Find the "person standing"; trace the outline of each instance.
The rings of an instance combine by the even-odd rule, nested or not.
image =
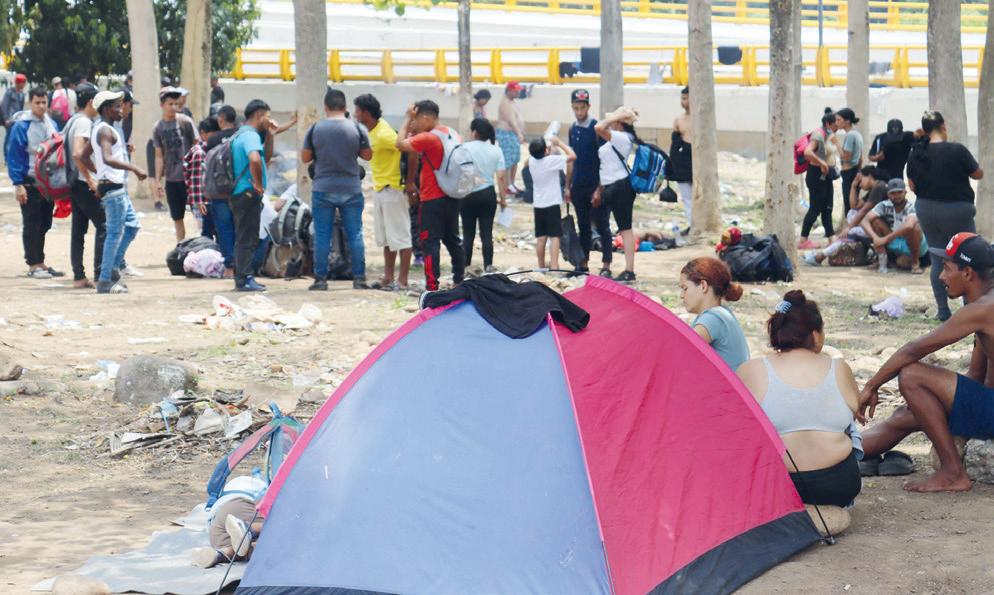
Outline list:
[[[314,281],[309,290],[327,290],[329,256],[335,228],[335,211],[340,211],[346,240],[349,246],[354,289],[368,289],[365,279],[365,255],[362,231],[362,213],[364,206],[358,158],[369,160],[372,156],[367,130],[347,116],[347,103],[345,93],[336,89],[328,89],[324,97],[325,119],[314,124],[306,134],[301,152],[301,162],[306,163],[314,162],[311,206],[314,226]]]
[[[64,87],[63,82],[61,77],[56,76],[52,80],[53,91],[51,92],[50,107],[50,114],[60,127],[64,126],[75,112],[77,97],[76,91],[71,88]]]
[[[6,131],[4,143],[4,154],[6,155],[10,137],[10,132],[13,125],[15,115],[24,110],[26,98],[25,91],[27,82],[25,74],[19,73],[14,76],[14,86],[7,88],[0,103],[0,114]]]
[[[180,112],[178,102],[183,93],[181,89],[166,86],[159,93],[162,117],[155,125],[152,135],[155,167],[154,171],[156,191],[160,200],[164,197],[168,205],[170,216],[174,224],[175,234],[177,242],[182,241],[186,235],[184,220],[187,202],[187,190],[183,175],[183,158],[196,141],[195,125],[192,119]]]
[[[907,171],[911,189],[917,196],[915,207],[924,236],[929,246],[940,248],[947,245],[953,236],[961,232],[976,233],[975,216],[975,195],[969,180],[979,180],[983,178],[984,172],[968,149],[962,144],[948,141],[946,126],[942,114],[936,111],[926,111],[922,118],[922,128],[925,134],[913,147],[908,159]],[[931,253],[931,282],[939,321],[947,321],[951,315],[946,287],[940,278],[944,259],[935,253]]]
[[[204,193],[206,152],[205,147],[209,136],[219,130],[215,119],[209,117],[202,120],[198,126],[199,140],[187,153],[183,159],[184,182],[186,186],[190,206],[195,216],[201,223],[201,236],[209,238],[216,237],[215,227],[210,214],[209,205]]]
[[[915,133],[903,131],[903,122],[898,119],[890,119],[887,125],[887,131],[876,136],[870,147],[868,159],[884,171],[887,180],[905,177],[905,168],[910,151],[915,141]]]
[[[693,180],[692,163],[692,117],[690,112],[689,95],[689,88],[685,86],[681,92],[680,101],[683,113],[674,120],[671,141],[670,161],[671,169],[668,179],[677,183],[680,198],[683,203],[688,227],[682,231],[681,235],[688,236],[692,222],[692,184]]]
[[[473,111],[474,113],[474,119],[487,119],[486,111],[486,107],[492,97],[491,92],[486,89],[481,89],[475,93],[473,97],[474,101]]]
[[[96,171],[92,161],[90,140],[92,135],[93,122],[98,114],[92,103],[99,91],[93,84],[85,83],[76,87],[78,112],[66,124],[63,133],[71,152],[68,168],[67,180],[70,184],[72,210],[71,219],[71,244],[70,257],[74,280],[74,287],[80,289],[96,287],[86,276],[84,261],[85,238],[91,222],[95,229],[93,273],[95,278],[99,278],[106,232],[104,211],[97,193]]]
[[[489,273],[497,271],[493,265],[493,227],[498,201],[502,209],[506,207],[504,175],[506,168],[502,153],[496,145],[494,126],[484,118],[476,118],[471,123],[472,140],[464,145],[470,150],[481,183],[467,196],[461,200],[460,214],[462,219],[463,241],[467,266],[471,265],[477,226],[478,224],[482,248],[484,271]]]
[[[245,122],[232,139],[232,162],[235,179],[235,185],[229,202],[235,231],[234,257],[235,273],[235,287],[237,291],[250,292],[266,291],[266,287],[255,280],[252,274],[252,260],[259,241],[263,194],[268,181],[262,136],[271,126],[269,106],[263,100],[253,99],[245,108]]]
[[[519,103],[516,102],[522,90],[522,86],[516,81],[506,83],[505,92],[498,109],[498,118],[496,126],[496,138],[499,146],[503,152],[505,164],[508,169],[507,185],[507,194],[517,195],[522,191],[516,187],[516,179],[521,153],[521,145],[524,141],[524,122]]]
[[[533,179],[534,197],[533,201],[537,259],[539,269],[544,269],[546,265],[545,255],[547,240],[550,245],[550,269],[558,269],[558,258],[562,233],[561,216],[561,207],[564,198],[561,176],[566,173],[568,165],[575,161],[577,155],[557,137],[551,136],[549,145],[543,137],[530,142],[528,167]],[[557,154],[551,153],[554,149],[558,149]]]
[[[441,165],[444,157],[443,137],[454,139],[459,137],[448,128],[439,124],[439,106],[431,100],[422,100],[409,107],[398,135],[397,148],[404,153],[425,156],[421,163],[419,192],[420,198],[419,235],[424,253],[426,284],[427,291],[438,291],[440,271],[440,244],[444,244],[451,258],[454,284],[459,284],[463,280],[465,268],[465,255],[459,235],[459,207],[458,200],[445,195],[438,184],[434,170]]]
[[[140,227],[136,212],[128,195],[126,173],[131,170],[141,181],[147,177],[145,171],[130,162],[125,141],[113,124],[122,119],[121,106],[124,92],[101,91],[93,100],[93,105],[101,120],[94,125],[91,141],[92,156],[98,185],[97,192],[105,213],[106,229],[102,260],[97,288],[98,294],[127,293],[127,286],[119,280],[119,268],[124,261],[127,249],[136,236]]]
[[[571,106],[576,120],[569,128],[569,145],[577,157],[567,174],[567,190],[577,215],[578,234],[583,252],[583,260],[577,268],[577,272],[585,273],[589,272],[588,260],[592,246],[592,226],[596,228],[597,233],[601,240],[602,261],[601,274],[609,276],[613,253],[610,225],[610,211],[602,206],[593,207],[595,195],[599,196],[600,179],[599,174],[600,165],[598,150],[603,143],[595,131],[596,120],[590,116],[590,93],[585,89],[577,89],[571,93]]]
[[[632,228],[635,193],[630,181],[627,162],[635,143],[640,143],[633,125],[638,116],[637,112],[629,108],[622,107],[606,115],[604,119],[595,125],[596,133],[606,141],[599,149],[600,179],[603,188],[599,197],[595,197],[594,206],[600,207],[602,203],[614,216],[616,225],[622,238],[625,258],[625,270],[614,279],[619,282],[630,283],[635,282],[634,264],[636,245]],[[608,237],[601,240],[611,246],[612,238]]]
[[[372,285],[375,289],[390,290],[408,290],[412,250],[411,218],[407,199],[404,192],[400,166],[401,154],[396,146],[397,132],[383,119],[379,101],[373,95],[365,94],[354,99],[355,119],[368,130],[369,142],[372,153],[370,164],[373,186],[374,220],[376,242],[383,250],[385,264],[383,277]],[[395,274],[398,254],[400,262],[399,273]]]
[[[854,127],[860,120],[850,108],[846,107],[836,112],[837,120],[837,128],[845,133],[842,143],[841,154],[841,173],[844,213],[848,213],[851,209],[850,197],[853,181],[858,173],[863,162],[864,140],[859,130]]]
[[[208,208],[225,266],[225,278],[234,278],[234,260],[235,230],[233,216],[229,202],[230,196],[210,196]],[[238,133],[239,129],[236,125],[237,116],[234,108],[229,105],[223,105],[217,111],[217,122],[220,130],[211,134],[204,148],[205,154],[217,147],[226,139]]]
[[[817,245],[808,238],[814,223],[820,215],[826,239],[834,235],[832,216],[834,193],[833,181],[837,178],[838,174],[829,156],[829,143],[833,142],[830,138],[837,128],[837,118],[830,108],[827,107],[820,126],[810,133],[810,140],[804,152],[804,156],[809,165],[805,177],[805,182],[809,191],[809,206],[803,220],[798,249],[816,249]]]
[[[55,124],[47,114],[48,106],[47,90],[43,87],[35,87],[29,91],[29,110],[17,115],[8,133],[10,138],[6,154],[6,160],[10,179],[14,186],[15,197],[20,206],[22,217],[22,238],[26,262],[29,268],[28,276],[38,280],[65,275],[45,264],[45,238],[52,225],[54,204],[42,196],[35,185],[34,172],[37,148],[57,132]]]

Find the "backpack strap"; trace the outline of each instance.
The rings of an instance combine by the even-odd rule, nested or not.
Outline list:
[[[611,142],[611,147],[612,149],[624,166],[629,175],[631,175],[631,169],[627,161]]]

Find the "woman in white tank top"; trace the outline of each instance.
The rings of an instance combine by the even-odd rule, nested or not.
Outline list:
[[[807,300],[802,291],[790,291],[777,307],[768,324],[770,342],[775,352],[766,357],[749,360],[738,369],[738,374],[757,400],[782,438],[788,453],[784,461],[804,502],[808,504],[848,506],[860,491],[861,483],[857,454],[851,432],[859,401],[859,390],[850,367],[842,360],[836,360],[821,352],[824,343],[823,322],[817,303]]]

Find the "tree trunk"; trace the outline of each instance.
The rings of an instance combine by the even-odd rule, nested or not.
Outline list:
[[[601,5],[601,18],[600,77],[600,100],[601,116],[622,106],[624,102],[623,41],[623,26],[620,5],[620,0],[602,0]]]
[[[947,127],[949,140],[967,144],[968,138],[961,38],[961,2],[945,0],[931,0],[928,7],[927,46],[929,85],[929,100],[930,108],[942,113]]]
[[[802,40],[802,28],[801,10],[794,11],[792,38],[792,62],[794,71],[791,94],[794,107],[794,130],[793,137],[798,138],[805,132],[802,120],[801,95],[804,67],[803,45]]]
[[[458,7],[458,48],[459,70],[459,131],[465,138],[469,138],[469,130],[473,115],[473,99],[472,62],[470,32],[470,0],[459,0]]]
[[[131,46],[132,68],[134,84],[134,96],[138,103],[134,108],[132,118],[133,124],[131,142],[137,149],[134,155],[138,164],[148,172],[151,166],[147,161],[145,148],[160,113],[158,97],[158,91],[160,87],[160,73],[156,21],[152,0],[126,0]]]
[[[764,207],[764,232],[776,235],[792,262],[797,263],[797,253],[795,241],[794,205],[798,195],[798,179],[793,173],[793,146],[796,106],[791,100],[795,74],[792,62],[793,28],[795,20],[794,11],[800,10],[800,0],[771,0],[769,4],[770,26],[770,50],[769,115],[767,156],[766,187]]]
[[[848,0],[848,40],[847,63],[847,83],[846,98],[847,104],[861,120],[856,126],[864,139],[868,139],[869,131],[869,35],[868,4],[867,0]]]
[[[994,236],[994,179],[990,176],[994,175],[994,25],[988,20],[985,49],[984,48],[978,100],[979,148],[978,153],[979,163],[987,175],[979,183],[978,187],[976,223],[980,234],[989,240]],[[994,0],[988,0],[988,15],[994,15]]]
[[[187,20],[185,25],[180,83],[189,91],[187,105],[196,120],[206,117],[209,111],[210,82],[212,57],[212,37],[211,2],[207,0],[187,0]]]
[[[692,215],[691,235],[698,239],[719,233],[721,228],[720,203],[717,156],[717,142],[711,18],[712,0],[696,0],[688,4],[689,78],[689,92],[692,123],[693,170]]]
[[[307,130],[320,119],[323,112],[323,103],[328,85],[327,23],[324,0],[294,0],[295,46],[295,70],[297,117],[297,134],[298,144],[302,144]],[[311,198],[311,180],[307,173],[307,168],[299,164],[297,170],[298,196],[309,205]]]

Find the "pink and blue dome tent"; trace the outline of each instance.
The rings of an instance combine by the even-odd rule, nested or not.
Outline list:
[[[646,296],[608,280],[590,276],[584,286],[564,296],[591,314],[587,328],[575,333],[549,318],[531,336],[515,340],[499,332],[468,301],[421,312],[374,349],[325,403],[294,446],[259,507],[267,522],[238,590],[238,595],[526,594],[728,593],[820,539],[782,463],[783,444],[753,398],[717,355],[682,321]]]

